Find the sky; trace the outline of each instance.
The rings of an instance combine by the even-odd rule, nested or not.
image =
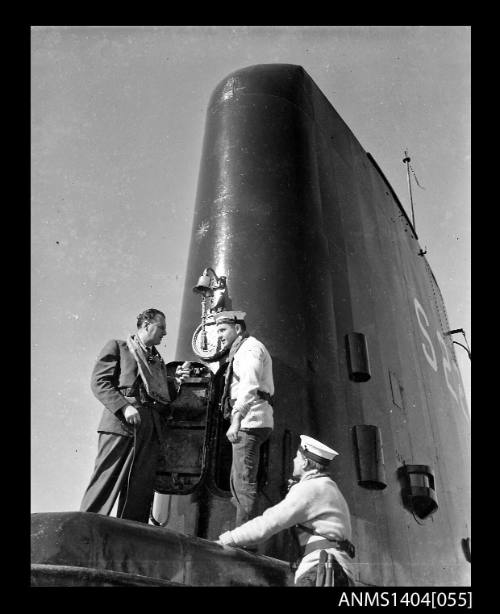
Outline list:
[[[168,335],[158,348],[166,361],[183,358],[175,355],[207,105],[215,86],[232,71],[259,63],[291,63],[303,67],[381,168],[410,216],[406,168],[402,161],[406,148],[420,186],[412,185],[417,234],[444,298],[451,329],[463,328],[471,345],[470,298],[470,213],[470,75],[471,33],[469,26],[53,26],[31,26],[31,512],[77,510],[93,468],[97,447],[97,427],[103,407],[90,391],[90,375],[98,352],[110,338],[124,338],[135,329],[136,315],[146,308],[155,306],[166,314]],[[464,350],[455,346],[467,398],[470,406],[470,362]]]

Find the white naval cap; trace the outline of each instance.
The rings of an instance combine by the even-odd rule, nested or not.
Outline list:
[[[214,315],[216,324],[219,324],[225,322],[235,323],[239,322],[244,321],[245,317],[246,317],[246,313],[242,311],[222,311]]]
[[[330,462],[338,453],[332,449],[318,441],[306,435],[300,435],[301,443],[299,447],[300,450],[305,457],[320,463],[326,464]]]

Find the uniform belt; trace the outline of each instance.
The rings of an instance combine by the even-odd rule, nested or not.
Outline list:
[[[266,400],[272,407],[274,398],[270,393],[261,390],[257,390],[256,393],[258,397],[264,400]],[[229,409],[233,408],[236,401],[236,399],[229,399],[228,397],[227,402]],[[228,417],[231,413],[227,412],[227,416],[224,417]]]
[[[273,404],[273,396],[269,393],[261,390],[257,390],[257,396],[262,399],[265,400],[271,405]]]
[[[316,550],[326,549],[330,548],[334,548],[341,551],[346,552],[350,558],[354,558],[355,554],[355,548],[353,544],[348,540],[332,540],[326,538],[314,541],[309,543],[305,545],[303,556],[305,556],[310,553]]]

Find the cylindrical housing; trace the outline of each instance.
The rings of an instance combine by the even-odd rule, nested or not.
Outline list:
[[[398,469],[398,476],[402,483],[401,493],[403,504],[412,512],[422,519],[423,519],[437,511],[438,507],[438,502],[435,490],[435,483],[434,474],[430,466],[426,465],[405,465]]]
[[[355,425],[353,429],[354,442],[358,475],[358,484],[368,489],[383,489],[387,487],[385,472],[382,443],[382,438],[380,429],[376,426],[372,425]]]
[[[346,335],[345,340],[349,373],[349,377],[352,381],[359,382],[366,382],[371,378],[370,363],[366,338],[364,334],[354,332]]]

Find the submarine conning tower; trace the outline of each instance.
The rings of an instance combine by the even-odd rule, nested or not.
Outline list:
[[[443,300],[410,220],[382,172],[304,69],[290,64],[262,64],[235,71],[217,85],[208,106],[176,356],[181,360],[199,360],[192,350],[192,333],[200,321],[200,302],[191,289],[199,275],[208,265],[226,279],[232,308],[246,311],[248,331],[264,343],[272,355],[275,384],[274,431],[270,440],[261,495],[262,510],[283,498],[299,433],[318,438],[339,452],[332,466],[333,475],[351,506],[358,582],[369,585],[467,585],[470,581],[470,563],[462,547],[470,532],[469,420],[452,340],[444,334],[449,328]],[[232,526],[234,510],[226,498],[209,495],[204,507],[203,536],[213,539]],[[179,497],[171,521],[185,531],[197,530],[190,511],[203,499]],[[283,532],[264,545],[265,554],[289,561],[292,545]]]
[[[192,291],[194,277],[210,264],[218,274],[226,275],[233,307],[245,311],[250,332],[263,341],[273,356],[275,379],[287,383],[281,388],[275,418],[278,423],[283,418],[288,426],[307,430],[311,435],[332,438],[334,430],[326,434],[320,414],[324,407],[330,422],[333,389],[325,388],[325,382],[332,380],[331,366],[337,362],[338,341],[335,323],[330,253],[325,223],[336,221],[325,219],[322,192],[329,187],[322,184],[318,155],[318,124],[328,120],[332,133],[329,139],[339,137],[339,150],[347,156],[354,145],[343,136],[347,128],[338,115],[332,120],[322,107],[329,104],[302,67],[285,64],[270,64],[249,67],[232,73],[217,86],[209,102],[182,312],[182,320],[176,354],[179,359],[195,358],[191,348],[192,331],[199,320],[199,304]],[[283,404],[290,408],[285,416],[278,410]]]

